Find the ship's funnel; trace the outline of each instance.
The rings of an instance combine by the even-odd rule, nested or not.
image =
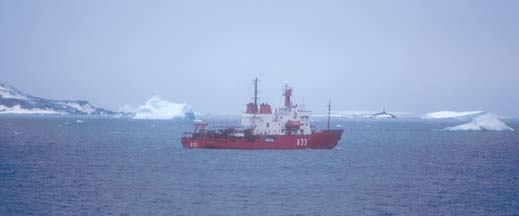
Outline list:
[[[254,114],[258,113],[258,106],[253,103],[249,103],[247,104],[246,113],[250,114]]]
[[[272,110],[270,105],[265,103],[262,103],[260,106],[259,112],[261,113],[259,114],[272,114]]]

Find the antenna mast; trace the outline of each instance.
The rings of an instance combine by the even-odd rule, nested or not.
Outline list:
[[[329,131],[330,129],[330,122],[331,108],[331,102],[329,102],[328,107],[328,116],[327,127]]]

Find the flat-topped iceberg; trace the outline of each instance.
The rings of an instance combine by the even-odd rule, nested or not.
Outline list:
[[[143,105],[138,107],[135,111],[134,119],[163,119],[186,118],[193,118],[192,110],[191,106],[185,103],[175,103],[162,99],[160,96],[156,95],[151,98]]]
[[[487,131],[514,131],[514,129],[510,127],[503,122],[498,119],[495,115],[489,114],[485,114],[478,116],[474,117],[472,121],[468,123],[452,127],[448,127],[444,129],[450,131],[478,131],[482,130]]]
[[[462,112],[446,111],[438,111],[440,112],[436,112],[428,113],[422,116],[423,119],[459,119],[470,118],[476,116],[481,115],[485,113],[484,111],[466,111]]]

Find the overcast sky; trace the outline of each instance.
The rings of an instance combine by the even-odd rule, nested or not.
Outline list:
[[[0,80],[36,96],[57,99],[85,99],[98,106],[116,110],[124,104],[140,105],[155,94],[175,102],[188,102],[197,111],[219,114],[236,114],[243,111],[252,94],[252,78],[260,78],[260,101],[267,101],[276,106],[282,105],[281,88],[285,80],[294,86],[295,100],[304,102],[315,113],[324,113],[329,99],[337,110],[374,110],[405,111],[420,113],[443,110],[484,110],[510,116],[519,116],[519,1],[512,0],[464,1],[451,0],[441,1],[388,1],[116,1],[13,1],[0,1]]]

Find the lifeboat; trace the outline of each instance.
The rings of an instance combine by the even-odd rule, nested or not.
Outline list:
[[[298,121],[288,120],[286,124],[286,128],[290,130],[297,130],[299,129],[301,125],[300,121]]]

